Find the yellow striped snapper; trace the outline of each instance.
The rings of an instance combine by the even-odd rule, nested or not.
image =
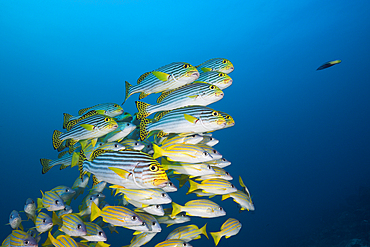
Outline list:
[[[155,245],[155,247],[192,247],[192,245],[182,240],[178,239],[168,239]]]
[[[18,212],[19,211],[14,210],[10,213],[9,218],[9,224],[12,228],[13,229],[18,229],[18,226],[22,231],[23,229],[23,227],[21,223],[22,221],[21,217]]]
[[[52,236],[50,231],[49,230],[48,237],[48,238],[52,244],[56,247],[78,247],[78,245],[75,241],[74,239],[67,235],[59,235],[59,236],[55,238]]]
[[[224,200],[230,197],[232,198],[234,202],[238,203],[240,207],[240,210],[244,210],[253,211],[255,210],[255,208],[250,196],[249,196],[245,193],[243,191],[237,190],[238,191],[228,194],[222,196],[222,200]]]
[[[146,144],[144,144],[139,141],[131,139],[128,139],[120,141],[120,145],[121,143],[126,149],[130,149],[140,151],[144,149],[145,145]]]
[[[203,136],[202,136],[198,134],[195,134],[186,136],[180,135],[170,135],[167,137],[162,137],[157,143],[161,144],[162,146],[162,148],[175,144],[197,144],[203,140]]]
[[[225,158],[221,158],[223,159],[214,160],[206,162],[205,163],[210,165],[214,167],[215,166],[221,168],[227,167],[227,166],[231,165],[231,162],[225,159]]]
[[[233,65],[229,60],[222,58],[212,58],[214,59],[210,59],[197,66],[196,67],[200,73],[204,72],[215,71],[224,73],[228,74],[232,72],[234,70],[234,66]]]
[[[41,235],[40,237],[39,234],[37,230],[33,227],[31,228],[29,228],[27,232],[27,234],[28,234],[33,238],[35,239],[38,244],[41,239]]]
[[[214,85],[218,87],[222,90],[223,90],[228,87],[231,86],[233,81],[231,77],[225,73],[214,71],[211,71],[207,72],[201,73],[199,77],[196,82],[203,82]]]
[[[215,179],[210,179],[204,180],[199,184],[189,179],[190,187],[187,193],[188,194],[195,190],[200,189],[202,189],[203,192],[217,194],[217,195],[221,195],[231,193],[237,191],[236,187],[226,180],[217,178],[213,178]]]
[[[171,110],[182,107],[195,105],[202,106],[206,106],[210,104],[218,101],[222,99],[224,95],[221,89],[214,85],[200,82],[190,84],[168,91],[162,93],[157,100],[158,104],[154,105],[139,101],[135,101],[138,111],[137,118],[142,119],[156,112],[162,111],[166,111]]]
[[[33,221],[34,221],[35,217],[36,209],[36,205],[35,201],[32,198],[28,198],[25,203],[24,208],[24,212],[25,212],[27,217]]]
[[[80,212],[77,215],[81,217],[88,216],[86,215],[91,215],[91,207],[94,202],[97,206],[99,203],[99,195],[97,194],[93,194],[88,197],[85,197],[82,202],[82,204],[79,208]]]
[[[70,236],[81,236],[86,235],[87,231],[86,232],[86,227],[84,223],[80,217],[75,214],[66,214],[61,217],[62,223],[62,225],[59,230],[63,231],[65,233]]]
[[[148,226],[148,230],[143,232],[161,232],[162,229],[161,229],[160,225],[154,216],[150,215],[151,214],[137,212],[137,214],[141,219],[145,221],[146,225]],[[139,234],[139,232],[137,232],[133,234]]]
[[[198,163],[213,160],[213,156],[203,148],[199,146],[190,144],[176,144],[169,146],[166,147],[166,149],[162,149],[162,148],[154,144],[153,143],[154,153],[153,158],[155,159],[160,157],[162,156],[166,156],[169,161],[175,161],[189,163]]]
[[[100,192],[90,191],[82,200],[82,205],[81,203],[80,208],[85,208],[83,207],[89,206],[89,205],[91,201],[95,201],[95,198],[99,199],[98,200],[98,203],[95,204],[101,203],[99,202],[102,201],[105,199],[105,195]]]
[[[199,144],[207,145],[208,146],[212,147],[219,143],[219,140],[218,140],[211,136],[205,135],[203,136],[203,140],[198,143]]]
[[[135,212],[145,212],[154,215],[158,216],[162,216],[164,215],[164,211],[162,205],[159,204],[146,206],[142,207],[142,204],[138,202],[132,201],[134,200],[130,200],[130,204],[131,204],[136,207]]]
[[[218,232],[210,232],[210,233],[214,239],[215,245],[217,246],[221,238],[224,236],[227,238],[228,238],[237,234],[240,230],[242,226],[242,224],[237,220],[233,218],[230,218],[226,220],[221,227],[221,230]]]
[[[35,239],[25,232],[20,230],[13,230],[11,234],[9,235],[10,237],[8,240],[9,246],[12,247],[34,247],[38,246],[38,245]],[[5,239],[2,245],[4,245]]]
[[[196,144],[197,146],[202,148],[206,151],[211,154],[212,158],[212,160],[217,160],[222,158],[222,154],[221,154],[215,149],[207,145],[203,144]]]
[[[52,189],[51,191],[53,191],[57,193],[63,201],[66,201],[72,198],[76,193],[76,191],[67,186],[65,186],[61,185],[63,186],[58,186]]]
[[[166,213],[166,211],[164,216],[162,216],[156,217],[157,221],[161,224],[167,224],[167,227],[171,226],[171,225],[184,223],[190,221],[190,217],[186,216],[185,213],[180,213],[174,216],[171,216],[171,211],[170,213]]]
[[[166,186],[169,181],[165,172],[159,163],[149,155],[139,151],[129,150],[118,151],[96,150],[92,155],[92,160],[87,162],[86,158],[82,163],[83,155],[80,155],[79,167],[81,177],[87,172],[94,174],[98,181],[104,181],[115,185],[119,185],[129,189],[160,188]]]
[[[120,141],[121,140],[130,134],[136,127],[137,126],[129,122],[117,122],[118,126],[117,129],[109,133],[103,137],[102,136],[102,140],[103,142],[107,142]]]
[[[225,119],[216,111],[210,108],[203,106],[188,106],[169,111],[159,115],[154,123],[145,118],[140,122],[140,136],[141,140],[146,139],[147,135],[152,131],[158,130],[157,138],[171,133],[198,133],[209,132],[224,128],[226,124]]]
[[[90,189],[90,193],[97,193],[102,192],[105,188],[107,184],[107,182],[102,181],[102,182],[92,185],[94,186]]]
[[[52,218],[47,214],[43,212],[40,212],[37,216],[35,222],[35,226],[37,231],[41,233],[45,232],[52,228],[54,224]]]
[[[129,203],[131,199],[132,200],[146,205],[161,204],[167,204],[172,202],[172,200],[168,194],[163,190],[159,188],[143,189],[128,189],[121,187],[123,186],[112,185],[114,186],[110,186],[110,188],[115,188],[116,190],[116,194],[120,193],[124,193],[124,197]]]
[[[107,239],[105,232],[104,232],[100,226],[94,223],[90,222],[85,222],[86,230],[86,235],[80,237],[88,241],[92,241],[96,242],[101,241],[106,241]]]
[[[201,238],[200,234],[201,235],[202,234],[208,238],[207,231],[206,233],[206,228],[207,222],[203,227],[199,229],[198,226],[194,225],[195,224],[184,226],[179,227],[174,230],[167,236],[166,240],[171,239],[180,239],[184,241],[189,242],[192,240]]]
[[[173,202],[172,201],[172,206],[173,208],[171,216],[174,216],[183,211],[186,212],[186,215],[193,216],[198,216],[204,218],[209,218],[218,217],[226,215],[226,213],[222,207],[221,207],[217,204],[209,200],[205,199],[200,199],[196,200],[193,200],[189,201],[183,206],[180,205]]]
[[[230,172],[227,172],[223,169],[215,166],[213,167],[212,167],[215,172],[215,173],[208,175],[203,175],[196,178],[195,179],[196,181],[203,180],[211,179],[216,178],[227,180],[231,180],[234,178],[228,173]]]
[[[235,121],[234,120],[229,114],[219,111],[219,113],[223,116],[226,121],[226,126],[223,128],[226,128],[231,127],[235,125]]]
[[[158,233],[156,232],[144,232],[138,235],[135,235],[131,240],[130,244],[122,247],[139,247],[146,244],[147,243]]]
[[[119,206],[105,206],[101,211],[95,203],[92,203],[91,216],[91,221],[94,221],[97,217],[101,216],[104,222],[117,226],[121,226],[126,228],[135,230],[140,231],[148,231],[148,227],[144,221],[135,213],[131,210],[127,208]]]
[[[216,172],[214,170],[210,165],[202,163],[198,163],[192,164],[194,163],[174,162],[170,162],[165,159],[162,159],[162,165],[165,170],[172,170],[174,174],[183,174],[191,176],[201,176],[213,174]]]
[[[10,247],[10,240],[11,234],[9,234],[3,241],[1,245],[3,247]]]
[[[60,218],[61,216],[67,214],[71,214],[73,211],[72,207],[69,205],[65,205],[65,208],[63,210],[57,211],[56,215]]]
[[[167,186],[160,188],[162,189],[166,192],[175,192],[177,191],[177,187],[170,181],[165,185]]]
[[[42,198],[37,198],[37,209],[41,209],[44,208],[49,211],[55,211],[62,210],[65,206],[65,205],[63,201],[57,193],[53,191],[46,191],[44,194],[41,190],[42,196]]]
[[[64,140],[68,140],[73,143],[75,143],[81,140],[85,140],[98,138],[110,132],[115,130],[118,126],[116,122],[113,118],[102,115],[94,115],[82,120],[77,124],[72,127],[70,131],[63,133],[57,130],[54,130],[52,140],[54,149],[57,149],[61,145]]]
[[[132,85],[126,81],[126,91],[125,102],[128,97],[135,93],[140,93],[139,99],[142,99],[146,97],[150,94],[155,93],[171,90],[193,82],[199,77],[199,73],[196,68],[191,65],[187,63],[180,62],[176,62],[163,66],[159,68],[154,71],[145,73],[139,77],[137,81],[137,85]]]

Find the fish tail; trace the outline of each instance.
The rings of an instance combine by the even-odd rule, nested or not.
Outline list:
[[[79,161],[80,155],[78,153],[74,152],[73,152],[72,156],[71,167],[73,167],[77,165]]]
[[[200,229],[200,231],[203,235],[207,237],[207,239],[209,239],[206,231],[206,227],[207,223]]]
[[[130,89],[132,86],[129,82],[125,81],[125,99],[123,103],[121,104],[125,103],[125,102],[131,94],[130,91]]]
[[[52,167],[51,165],[50,167],[50,162],[52,161],[51,159],[47,159],[41,158],[40,160],[42,167],[42,174],[44,174],[49,171]]]
[[[86,157],[82,149],[80,152],[79,159],[77,164],[79,169],[80,175],[81,180],[83,181],[83,177],[86,173],[87,172],[83,170],[83,163],[86,159]]]
[[[57,244],[59,244],[57,241],[57,243],[56,242],[56,239],[52,236],[51,231],[48,231],[48,237],[44,244],[44,245],[48,243],[49,245],[49,243],[54,245],[55,243],[56,243]]]
[[[147,129],[148,125],[151,121],[149,119],[145,118],[143,119],[142,119],[139,126],[140,128],[140,137],[141,141],[145,140],[147,137],[149,133]]]
[[[43,207],[43,203],[41,198],[37,198],[37,210],[41,210]]]
[[[189,179],[190,188],[189,189],[187,193],[185,194],[189,194],[195,190],[198,189],[198,184],[195,182]]]
[[[101,215],[101,211],[97,205],[93,202],[91,204],[91,211],[90,220],[91,222],[95,220],[95,219]]]
[[[181,174],[179,178],[176,179],[179,181],[179,187],[182,188],[189,179],[189,176],[184,174]]]
[[[55,211],[53,211],[52,218],[53,225],[57,225],[62,226],[62,222],[63,223],[61,219],[56,215]]]
[[[52,139],[54,149],[58,149],[58,148],[62,143],[63,142],[60,137],[61,137],[62,133],[61,131],[56,130],[53,132]]]
[[[221,238],[222,237],[221,232],[210,232],[210,233],[214,240],[215,244],[215,246],[217,246]]]
[[[182,206],[174,202],[172,202],[172,205],[173,209],[171,215],[171,217],[174,217],[175,216],[182,211]]]
[[[66,148],[67,147],[63,144],[59,146],[57,150],[59,152],[60,152]]]
[[[58,158],[60,158],[64,156],[68,151],[63,151],[58,154]]]
[[[164,150],[160,147],[157,145],[153,143],[153,149],[154,153],[153,155],[153,159],[156,159],[162,156],[163,156]]]
[[[168,170],[169,168],[170,163],[167,159],[163,158],[161,160],[161,164],[164,170]],[[174,174],[172,173],[174,172],[170,173],[170,175]]]
[[[136,106],[138,110],[137,119],[142,119],[150,115],[150,113],[148,111],[148,107],[152,105],[149,104],[144,102],[139,101],[135,101]]]
[[[63,113],[64,117],[63,118],[63,129],[66,129],[67,127],[68,122],[70,121],[71,117],[73,117],[73,116],[67,113]]]
[[[229,194],[226,194],[222,195],[222,201],[227,199],[231,196]]]
[[[62,170],[67,168],[71,165],[68,164],[68,165],[63,164],[60,166],[60,170]]]

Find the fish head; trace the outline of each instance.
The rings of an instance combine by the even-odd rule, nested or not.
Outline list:
[[[155,160],[154,160],[150,163],[138,163],[134,170],[134,173],[136,181],[140,183],[145,188],[161,188],[166,187],[169,182],[169,180],[165,171],[161,165]]]
[[[13,243],[14,244],[10,246],[18,246],[31,247],[38,246],[37,241],[32,237],[28,234],[24,232],[19,230],[14,230],[16,231],[13,231],[10,238],[11,238],[11,243]]]
[[[197,69],[197,68],[188,63],[184,63],[180,64],[181,68],[180,69],[180,73],[178,77],[182,77],[183,76],[187,77],[193,81],[197,80],[198,79],[200,74]]]
[[[107,113],[107,115],[112,117],[120,115],[124,112],[122,106],[121,106],[117,104],[113,104],[112,108],[110,110],[108,115]]]
[[[232,72],[234,69],[234,65],[227,59],[220,59],[220,62],[216,65],[218,65],[218,68],[215,69],[216,71],[221,72],[228,74]]]
[[[115,130],[118,128],[118,125],[116,121],[111,117],[105,116],[104,121],[99,129],[102,130],[114,131]]]
[[[177,187],[170,181],[168,181],[168,182],[162,189],[166,192],[173,192],[177,191]]]
[[[164,211],[162,205],[158,204],[154,205],[153,205],[146,207],[142,208],[142,210],[150,214],[158,216],[162,216],[164,215]]]
[[[232,79],[229,75],[225,73],[219,72],[218,75],[220,78],[219,88],[222,89],[224,89],[232,85],[233,80]]]
[[[36,221],[36,227],[37,231],[41,233],[45,232],[50,229],[53,225],[53,222],[51,217],[45,213],[42,212],[37,216]]]

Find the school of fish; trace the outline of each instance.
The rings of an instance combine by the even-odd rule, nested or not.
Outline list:
[[[27,198],[21,211],[14,210],[10,213],[9,222],[12,232],[2,241],[2,246],[97,246],[104,247],[110,245],[103,228],[108,228],[112,233],[117,232],[116,228],[121,227],[132,230],[132,237],[129,247],[139,247],[151,241],[155,235],[161,232],[161,225],[187,224],[173,230],[163,242],[156,243],[155,247],[191,247],[190,240],[199,239],[203,235],[208,238],[206,227],[207,223],[201,227],[187,223],[191,217],[211,218],[225,216],[227,212],[220,206],[209,199],[220,194],[222,201],[230,197],[243,210],[254,211],[254,205],[249,192],[239,175],[240,191],[230,181],[234,178],[224,168],[231,164],[214,147],[219,141],[212,136],[212,132],[234,126],[234,119],[226,113],[209,108],[209,105],[222,99],[224,95],[223,90],[230,86],[233,81],[229,75],[235,68],[229,60],[222,58],[214,58],[206,61],[196,67],[184,62],[175,62],[145,73],[138,78],[136,86],[126,82],[125,101],[133,94],[140,93],[139,100],[135,102],[138,112],[133,115],[124,111],[121,105],[113,103],[103,103],[79,110],[76,116],[65,113],[62,126],[65,131],[55,130],[52,135],[52,145],[59,153],[56,159],[41,158],[42,174],[57,166],[62,170],[75,167],[77,179],[71,187],[60,185],[48,191],[41,191],[41,196],[35,200]],[[220,227],[220,232],[210,232],[216,246],[222,237],[228,238],[237,234],[243,225],[236,219],[228,218]],[[181,205],[171,200],[170,194],[176,192],[177,188],[170,179],[178,181],[180,188],[188,182],[189,188],[186,194],[194,193],[198,197],[209,198],[190,200]],[[119,199],[115,206],[109,205],[105,200],[104,190]],[[160,93],[156,105],[140,101],[151,94]],[[82,200],[78,207],[73,204],[78,197]],[[33,226],[26,229],[21,222],[27,222]],[[85,189],[92,179],[91,190]],[[40,244],[43,232],[45,237]],[[173,207],[163,208],[166,204]]]

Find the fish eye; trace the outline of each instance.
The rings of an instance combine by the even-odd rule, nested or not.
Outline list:
[[[151,171],[155,172],[159,170],[158,166],[153,164],[149,166],[150,171]]]
[[[147,148],[150,148],[150,144],[149,145],[148,143]]]
[[[25,245],[28,245],[29,243],[28,239],[27,241],[26,239],[24,242]]]
[[[114,103],[114,107],[119,107],[119,105],[115,104]]]
[[[93,199],[93,197],[88,198],[90,199],[91,202]]]
[[[230,175],[229,172],[224,173],[229,176]]]
[[[99,146],[102,146],[103,143],[99,143]]]
[[[118,146],[118,144],[115,144],[116,149]]]
[[[45,217],[42,221],[44,224],[46,221]]]
[[[210,88],[211,90],[215,90],[213,89],[217,88],[213,85],[211,85]]]
[[[137,143],[136,141],[135,145],[139,145],[138,141]]]
[[[67,211],[67,208],[66,207],[62,210]]]
[[[65,192],[69,192],[69,191],[68,187],[65,191]]]
[[[208,154],[205,150],[203,153],[204,156],[207,156]]]
[[[163,193],[162,192],[161,197],[166,197],[166,195],[167,194]]]
[[[220,159],[223,161],[226,161],[226,159],[224,158]]]
[[[158,209],[161,207],[158,205],[154,206]]]
[[[152,222],[152,225],[155,226],[156,224],[156,222]]]
[[[219,115],[218,112],[214,111],[212,113],[213,116],[218,116]]]
[[[184,64],[183,67],[184,69],[185,67],[185,69],[190,67],[192,65],[188,64]]]
[[[133,216],[132,215],[131,220],[136,221],[137,220],[137,216]]]
[[[219,210],[222,211],[224,209],[221,207],[219,207]]]
[[[184,247],[188,245],[187,244],[185,241],[183,244]]]
[[[11,213],[10,218],[11,219],[13,219],[13,215]]]
[[[59,204],[59,200],[55,200],[55,204],[59,205],[57,204]]]
[[[231,187],[234,188],[235,188],[235,186],[231,184]]]
[[[211,169],[211,166],[209,165],[207,165],[207,169]]]
[[[99,236],[103,236],[103,232],[99,231],[98,234]]]
[[[109,118],[107,117],[103,120],[106,122],[110,121],[109,120]]]
[[[171,182],[169,182],[169,186],[171,186],[172,188],[173,184],[172,182]]]
[[[214,149],[213,148],[213,153],[216,154],[218,152]]]
[[[145,226],[145,222],[141,222],[143,223],[140,225]]]
[[[224,63],[224,64],[228,62],[225,58],[223,61],[222,59],[222,63]]]
[[[81,229],[82,227],[81,223],[80,225],[79,223],[77,226],[77,229]]]

